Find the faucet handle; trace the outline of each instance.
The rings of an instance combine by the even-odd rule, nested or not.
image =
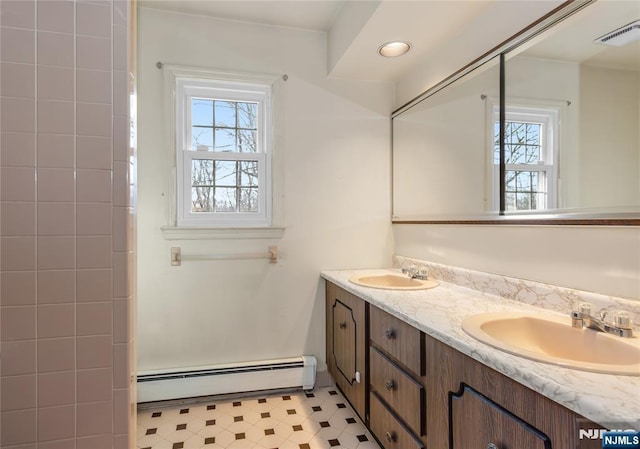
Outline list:
[[[417,272],[417,268],[415,264],[411,263],[408,264],[402,267],[401,272],[411,277],[412,276]]]
[[[592,307],[590,303],[586,302],[582,302],[578,304],[578,312],[582,313],[580,314],[590,315]]]
[[[613,322],[614,326],[620,329],[633,329],[633,324],[630,313],[625,311],[615,311],[613,314]]]

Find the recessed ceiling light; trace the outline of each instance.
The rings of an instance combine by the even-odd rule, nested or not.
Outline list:
[[[407,53],[411,48],[411,44],[407,42],[399,41],[393,41],[384,44],[378,48],[379,54],[385,57],[395,57],[403,55]]]

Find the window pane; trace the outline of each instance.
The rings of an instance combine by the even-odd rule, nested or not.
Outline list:
[[[529,172],[529,180],[530,190],[535,193],[538,189],[538,178],[540,174],[540,172]]]
[[[523,163],[522,161],[523,149],[520,145],[516,144],[505,144],[505,163],[510,164]]]
[[[509,163],[526,163],[526,148],[523,144],[517,143],[513,143],[515,144],[510,145],[511,152],[509,158]]]
[[[500,132],[499,121],[495,121],[497,122],[494,122],[494,164],[500,164]]]
[[[516,193],[516,206],[517,210],[530,210],[531,208],[531,197],[529,193]]]
[[[523,191],[531,191],[531,172],[518,172],[516,175],[516,182],[517,190],[522,192]]]
[[[235,102],[225,101],[215,101],[215,127],[225,127],[236,128],[236,113]]]
[[[257,135],[256,131],[252,130],[238,130],[238,143],[237,147],[238,151],[246,153],[248,152],[253,153],[257,152]]]
[[[191,117],[192,125],[205,126],[213,127],[213,100],[199,99],[192,99]]]
[[[240,205],[239,212],[259,212],[258,201],[258,188],[241,188],[240,191]]]
[[[511,171],[507,170],[509,171],[505,171],[505,190],[508,191],[512,191],[510,192],[516,191],[516,183],[515,181],[516,177],[516,173],[515,171]]]
[[[209,187],[192,187],[192,205],[191,212],[210,212],[214,211],[213,192],[213,188]]]
[[[514,155],[513,157],[514,147],[512,144],[505,143],[505,163],[510,164],[508,163],[513,163]]]
[[[515,194],[513,193],[506,192],[505,195],[505,209],[508,210],[516,210],[515,201]]]
[[[236,197],[236,188],[215,187],[215,212],[234,212],[237,210]]]
[[[257,103],[247,103],[239,102],[237,104],[237,108],[238,128],[253,129],[257,129]]]
[[[526,124],[514,122],[512,125],[512,129],[513,135],[511,141],[514,143],[524,144],[526,141]]]
[[[240,161],[240,185],[244,187],[258,187],[258,161]]]
[[[541,124],[537,123],[507,122],[506,125],[508,132],[505,137],[505,159],[506,163],[515,164],[537,164],[540,159],[540,140]],[[499,154],[495,154],[494,160],[499,164]],[[498,136],[495,144],[498,145]],[[495,151],[498,151],[497,146]]]
[[[527,146],[526,163],[535,164],[540,160],[540,147],[536,145],[532,145],[534,146]]]
[[[546,193],[538,191],[539,179],[542,173],[531,171],[507,171],[505,182],[506,183],[505,190],[506,206],[507,210],[534,210],[546,207]]]
[[[215,147],[214,151],[223,152],[236,152],[236,129],[220,128],[215,128]]]
[[[236,173],[236,161],[215,161],[215,186],[236,186],[236,182],[237,178]]]
[[[505,142],[512,142],[513,126],[512,122],[506,121],[505,124]]]
[[[211,151],[213,148],[213,128],[192,127],[192,150],[197,151]]]
[[[540,159],[540,134],[541,124],[537,123],[528,123],[526,126],[527,131],[526,133],[527,137],[526,141],[527,145],[527,159],[528,163],[537,163]]]
[[[540,145],[540,137],[541,123],[527,123],[527,142],[532,145]]]
[[[213,160],[197,160],[193,159],[192,162],[192,186],[213,186]]]

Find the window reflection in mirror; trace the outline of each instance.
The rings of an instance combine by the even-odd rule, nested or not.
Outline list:
[[[505,145],[507,165],[505,201],[507,211],[522,211],[554,209],[573,211],[639,211],[640,200],[640,40],[619,46],[598,44],[597,38],[640,19],[640,3],[623,1],[598,1],[557,25],[552,30],[506,55],[506,80],[505,87],[507,120]],[[510,120],[508,111],[528,108],[556,114],[558,122],[547,131],[541,120],[525,118]],[[545,145],[546,140],[550,152],[537,148]],[[527,131],[539,127],[540,135]],[[548,132],[552,132],[555,143],[549,140]]]
[[[640,214],[640,41],[617,47],[593,42],[601,36],[640,19],[640,1],[599,0],[586,6],[532,38],[522,45],[523,36],[505,45],[511,50],[505,54],[505,207],[507,216],[544,216],[559,219],[637,219]],[[427,90],[424,100],[395,114],[393,118],[393,217],[396,222],[425,221],[472,221],[497,219],[500,200],[499,181],[499,66],[497,57],[434,94]]]
[[[532,102],[522,101],[522,106],[516,106],[512,101],[505,109],[505,208],[506,212],[539,211],[555,208],[557,198],[558,146],[559,116],[564,106],[550,104],[534,106]],[[495,187],[493,200],[495,205],[499,204],[498,180],[500,159],[499,148],[499,120],[494,122],[494,156],[493,183]]]

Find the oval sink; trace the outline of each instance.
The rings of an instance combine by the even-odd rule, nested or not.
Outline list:
[[[432,280],[425,280],[415,279],[405,276],[390,274],[381,274],[379,275],[355,275],[349,278],[348,280],[353,283],[362,286],[381,289],[404,290],[419,290],[433,288],[439,285],[437,282]]]
[[[476,339],[503,351],[534,360],[581,370],[603,373],[640,376],[640,338],[622,338],[589,329],[578,329],[571,327],[571,318],[513,312],[502,312],[473,315],[463,320],[462,325],[463,330]]]

